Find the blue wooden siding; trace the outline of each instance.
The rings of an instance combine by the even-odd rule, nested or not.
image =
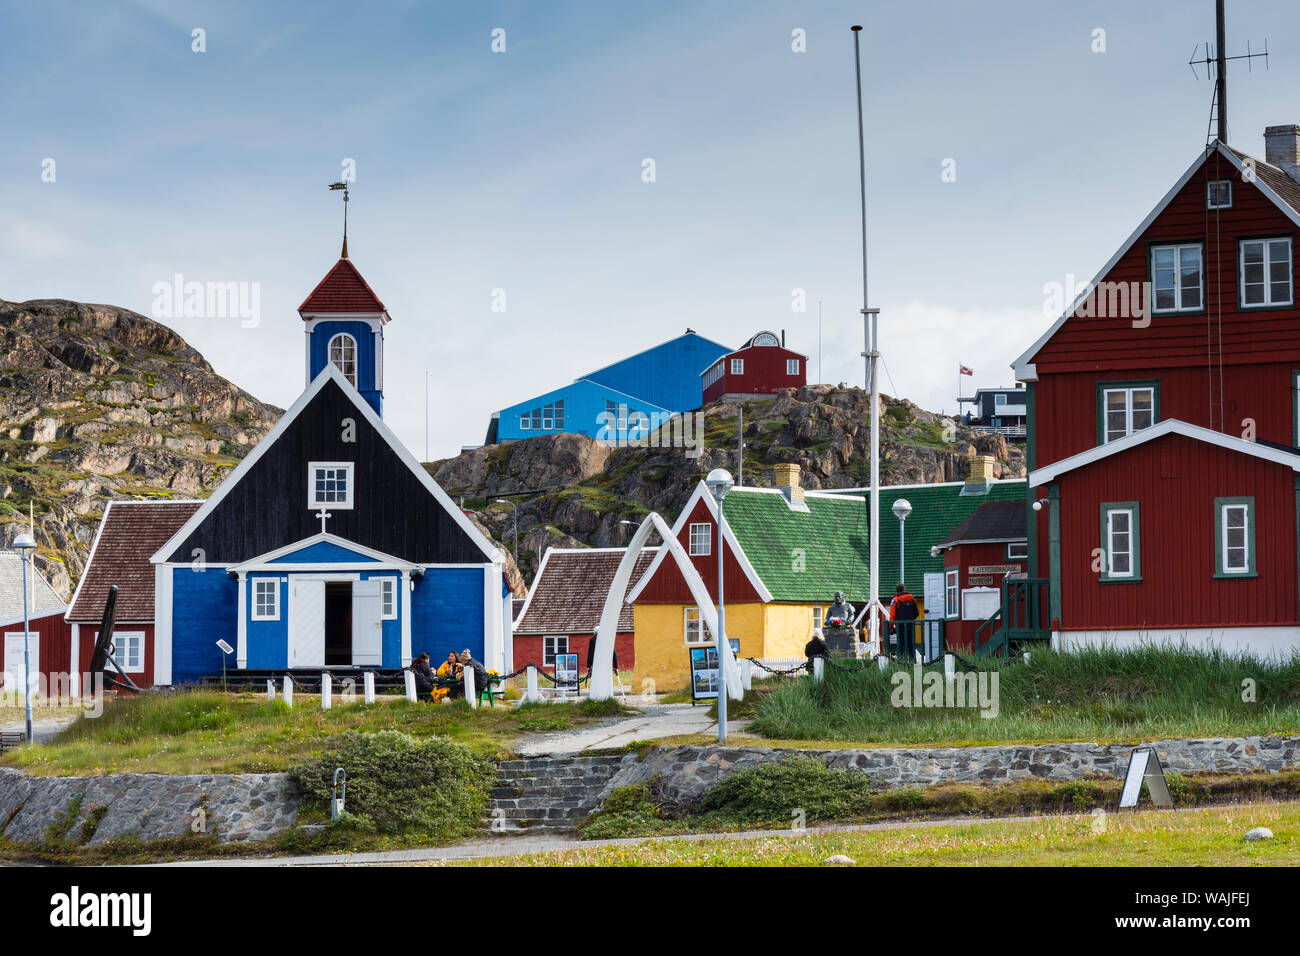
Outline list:
[[[189,565],[170,569],[173,577],[172,644],[172,679],[174,684],[191,683],[202,677],[221,673],[223,653],[216,647],[216,640],[224,640],[233,647],[237,645],[238,591],[236,581],[221,568],[210,568],[196,572]],[[229,666],[236,666],[232,654]]]
[[[482,660],[484,648],[484,576],[487,569],[480,567],[430,568],[422,578],[416,580],[412,598],[412,655],[417,656],[422,651],[428,652],[432,661],[436,664],[447,657],[448,652],[469,648],[475,659]]]
[[[584,376],[584,378],[636,397],[645,402],[676,412],[694,410],[702,405],[702,373],[719,357],[732,351],[727,347],[693,333],[683,335]]]
[[[351,335],[357,341],[357,389],[376,412],[382,416],[382,393],[377,387],[375,371],[375,336],[370,326],[363,322],[328,320],[319,320],[313,328],[309,344],[310,376],[313,381],[328,363],[328,343],[335,334],[344,333]]]
[[[373,562],[375,559],[327,541],[321,541],[272,560],[269,564],[351,563]]]
[[[247,667],[251,669],[287,668],[288,614],[289,586],[283,575],[253,572],[247,575],[244,586],[247,590],[245,597],[248,619],[246,623]],[[255,591],[252,580],[269,578],[279,579],[279,620],[259,621],[253,619]]]
[[[634,412],[640,412],[652,420],[655,415],[664,416],[671,414],[668,409],[636,398],[590,381],[582,380],[501,410],[497,433],[497,441],[520,439],[538,435],[559,433],[582,434],[594,438],[608,438],[622,441],[629,437],[627,429],[619,430],[616,420],[605,436],[601,433],[608,402],[614,402],[618,406],[626,406],[629,417]],[[520,417],[536,408],[552,405],[558,401],[564,401],[564,425],[560,427],[522,429]]]

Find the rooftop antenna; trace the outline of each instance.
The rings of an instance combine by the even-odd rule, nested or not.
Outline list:
[[[1212,78],[1215,82],[1211,111],[1211,125],[1214,126],[1217,119],[1217,135],[1213,138],[1207,133],[1207,148],[1216,139],[1227,146],[1228,135],[1227,62],[1233,60],[1246,60],[1249,72],[1253,72],[1252,60],[1263,57],[1268,69],[1268,43],[1265,37],[1263,53],[1253,53],[1248,40],[1246,55],[1226,56],[1225,0],[1216,0],[1216,41],[1213,46],[1207,40],[1204,55],[1198,58],[1201,45],[1196,46],[1188,63],[1195,77],[1199,78],[1197,64],[1205,66],[1207,78]]]
[[[863,318],[866,349],[862,354],[866,362],[866,383],[871,402],[869,528],[869,586],[868,645],[871,653],[880,651],[879,632],[879,389],[877,368],[880,356],[878,349],[878,308],[869,307],[864,133],[860,57],[860,25],[851,26],[854,38],[858,130],[862,250]]]
[[[344,182],[336,182],[329,185],[331,191],[343,190],[344,214],[344,222],[341,259],[348,259],[347,234],[347,204],[349,201],[349,186]]]

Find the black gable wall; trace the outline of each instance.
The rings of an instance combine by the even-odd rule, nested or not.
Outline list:
[[[177,562],[193,561],[195,549],[202,549],[204,561],[221,564],[241,562],[319,533],[322,526],[317,512],[308,508],[308,463],[314,461],[349,461],[355,463],[354,509],[331,509],[326,531],[413,563],[484,563],[489,559],[372,426],[336,382],[330,380],[322,389],[199,526],[168,559]],[[344,441],[347,418],[353,422],[355,442]]]

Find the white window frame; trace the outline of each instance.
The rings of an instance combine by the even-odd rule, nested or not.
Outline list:
[[[1008,560],[1027,560],[1028,556],[1028,541],[1022,542],[1008,542],[1006,548],[1006,556]]]
[[[145,636],[144,632],[138,631],[119,632],[115,631],[111,638],[114,649],[113,656],[121,667],[118,673],[133,674],[144,674],[146,669],[146,659]],[[138,660],[138,665],[133,667],[130,663],[130,656],[124,649],[124,642],[126,647],[134,647]],[[113,663],[108,661],[107,666],[114,669]],[[96,631],[96,641],[99,636]]]
[[[557,655],[569,653],[569,635],[543,635],[543,642],[542,667],[554,668]],[[563,642],[562,649],[559,642]]]
[[[354,388],[358,387],[359,348],[357,339],[347,332],[339,332],[331,336],[327,345],[327,361],[338,369]],[[350,357],[351,371],[350,374],[344,364],[336,363],[334,354],[336,342],[340,344],[344,351],[341,361],[345,363],[348,359],[346,352],[349,342],[351,353]]]
[[[1252,497],[1242,500],[1233,499],[1216,501],[1217,523],[1216,545],[1219,552],[1216,567],[1216,577],[1250,577],[1256,574],[1255,559],[1256,543],[1253,536],[1255,521],[1252,513],[1254,501]],[[1230,546],[1228,540],[1228,519],[1230,512],[1241,511],[1243,518],[1242,529],[1242,541],[1240,548],[1244,553],[1244,563],[1239,565],[1230,564],[1229,557]]]
[[[1139,522],[1136,508],[1129,506],[1107,506],[1105,514],[1104,573],[1106,580],[1132,580],[1139,579],[1140,557]],[[1128,557],[1128,570],[1116,572],[1114,559],[1116,554],[1115,537],[1117,533],[1127,535],[1127,549],[1118,552]],[[1121,514],[1127,517],[1127,528],[1121,532],[1117,532],[1114,526],[1114,517]]]
[[[1007,395],[1004,393],[995,393],[994,398],[994,407],[1004,406],[1008,404],[1007,399]]]
[[[945,603],[944,616],[947,619],[957,619],[960,614],[960,568],[944,568]]]
[[[1158,401],[1158,387],[1154,385],[1131,385],[1131,386],[1102,387],[1102,407],[1100,411],[1103,444],[1128,436],[1158,423],[1157,405]],[[1123,394],[1125,398],[1124,408],[1125,424],[1123,433],[1112,436],[1109,421],[1109,397],[1113,394]],[[1134,393],[1144,391],[1151,393],[1150,411],[1151,415],[1151,424],[1142,428],[1135,428],[1133,423],[1134,403]]]
[[[1294,303],[1293,245],[1290,237],[1284,236],[1244,239],[1239,241],[1238,272],[1239,304],[1242,309],[1274,308],[1289,306]],[[1246,302],[1246,248],[1255,245],[1261,246],[1263,277],[1262,283],[1264,298],[1261,302]],[[1286,253],[1287,299],[1272,299],[1272,282],[1270,278],[1270,271],[1273,264],[1270,254],[1274,243],[1285,243]]]
[[[732,358],[730,361],[730,373],[734,375],[740,375],[744,374],[744,358]]]
[[[277,578],[269,578],[255,577],[250,579],[252,592],[250,596],[250,604],[252,609],[251,620],[256,621],[276,621],[280,619],[280,590],[281,580]],[[268,591],[272,596],[270,612],[259,611],[259,607],[265,602],[260,600],[260,594]]]
[[[521,431],[526,430],[531,430],[531,412],[521,413],[520,418],[519,427]]]
[[[698,607],[690,606],[683,609],[684,644],[691,646],[713,643],[707,635],[707,631],[703,626],[703,620]],[[692,632],[696,634],[696,640],[691,640]]]
[[[1199,312],[1204,310],[1205,296],[1204,292],[1205,282],[1203,243],[1184,243],[1154,245],[1150,247],[1151,303],[1151,312],[1158,314],[1173,314],[1181,312]],[[1174,303],[1172,307],[1160,308],[1158,304],[1159,289],[1157,279],[1156,256],[1162,251],[1172,251],[1174,260],[1173,269],[1173,283]],[[1183,304],[1183,252],[1190,249],[1196,250],[1198,259],[1197,269],[1199,278],[1197,304],[1193,306]]]
[[[800,360],[796,358],[787,359],[786,368],[786,374],[790,376],[797,376],[800,372]]]
[[[824,607],[819,605],[815,605],[811,607],[812,621],[813,631],[824,628]]]
[[[692,522],[689,527],[688,537],[689,555],[694,556],[707,556],[711,554],[711,547],[714,527],[712,523],[698,522]]]
[[[350,510],[354,508],[355,496],[355,462],[308,462],[308,508],[314,510],[329,509]],[[318,469],[345,469],[346,497],[344,501],[321,501],[317,499],[315,487]]]
[[[1233,202],[1233,185],[1231,179],[1225,179],[1223,180],[1211,180],[1207,182],[1206,191],[1206,205],[1207,209],[1225,209],[1232,208]],[[1221,185],[1227,186],[1227,201],[1224,203],[1215,203],[1213,200],[1214,188]]]
[[[398,616],[398,578],[385,577],[379,579],[381,585],[380,594],[380,620],[396,620]],[[391,609],[386,609],[391,601]]]

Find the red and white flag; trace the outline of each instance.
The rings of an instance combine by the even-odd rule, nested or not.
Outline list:
[[[963,365],[959,365],[959,374],[969,376],[973,376],[973,371],[965,366]]]

